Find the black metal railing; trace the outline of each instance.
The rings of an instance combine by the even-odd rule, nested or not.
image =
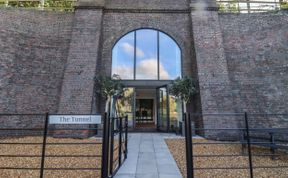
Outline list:
[[[205,173],[209,172],[209,176],[215,177],[220,172],[234,171],[238,173],[242,171],[242,177],[259,177],[260,172],[276,173],[281,169],[287,172],[288,170],[288,161],[280,164],[277,160],[287,156],[285,153],[288,149],[288,114],[249,114],[245,113],[229,114],[201,114],[194,113],[190,114],[184,114],[185,128],[186,158],[187,178],[198,177],[200,175],[205,177]],[[259,158],[270,157],[269,161],[259,161]],[[200,138],[194,137],[191,136],[196,134],[200,136]],[[223,163],[223,159],[227,159],[225,164]],[[209,162],[213,163],[206,166]],[[231,151],[232,147],[235,151]]]
[[[111,121],[111,129],[110,134],[111,134],[109,155],[109,172],[112,177],[114,176],[123,163],[124,161],[127,157],[128,151],[127,147],[128,135],[128,118],[127,116],[123,119],[122,117],[116,118],[112,118]]]
[[[49,124],[49,113],[44,114],[0,114],[0,147],[1,151],[0,160],[0,172],[11,177],[25,176],[27,172],[27,177],[53,177],[60,174],[64,177],[71,177],[71,173],[75,176],[84,174],[93,177],[107,178],[114,175],[126,159],[128,151],[127,147],[128,137],[128,117],[122,118],[110,118],[105,114],[102,120],[101,124],[95,125],[92,128],[91,125],[55,125]],[[113,157],[118,160],[118,164],[111,166],[109,159]],[[89,136],[95,135],[98,132],[94,139],[88,139]],[[113,145],[117,140],[118,146],[114,147]],[[108,149],[113,147],[113,153]],[[98,134],[102,132],[102,136]],[[116,151],[118,154],[114,154]]]

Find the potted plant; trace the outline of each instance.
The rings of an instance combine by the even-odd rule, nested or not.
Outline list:
[[[100,75],[95,78],[96,82],[96,87],[95,92],[101,95],[101,97],[105,98],[106,102],[105,107],[105,112],[111,116],[115,116],[116,114],[116,101],[119,97],[123,95],[125,91],[124,85],[121,82],[121,78],[117,75],[114,74],[112,77],[104,76]]]
[[[198,92],[196,82],[193,78],[188,76],[185,76],[182,78],[179,77],[173,81],[169,89],[169,93],[174,96],[178,99],[181,99],[183,103],[183,113],[186,114],[187,112],[187,105],[191,100],[192,96],[196,94]],[[182,121],[179,121],[179,126],[182,126],[182,135],[184,132],[183,125]]]

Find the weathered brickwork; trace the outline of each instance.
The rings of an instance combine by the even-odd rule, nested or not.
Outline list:
[[[100,40],[102,25],[102,10],[87,10],[79,9],[75,14],[74,23],[72,31],[72,36],[69,53],[64,76],[63,83],[58,113],[65,113],[74,114],[79,113],[86,114],[92,112],[92,103],[94,83],[94,78],[96,71],[96,66],[98,57]]]
[[[236,16],[231,14],[221,15],[219,17],[223,38],[223,43],[225,50],[225,54],[228,66],[229,76],[231,83],[231,92],[233,95],[235,112],[242,112],[246,111],[250,113],[288,113],[288,38],[288,15],[287,11],[283,11],[276,13],[250,14],[243,14]],[[253,127],[257,127],[261,126],[268,127],[287,127],[287,123],[279,116],[259,117],[251,117],[251,123],[253,123]]]
[[[42,113],[46,112],[71,113],[98,113],[105,104],[94,95],[94,76],[100,74],[111,75],[112,49],[116,41],[128,32],[142,28],[150,28],[162,31],[170,35],[179,45],[181,49],[182,65],[182,74],[193,76],[199,80],[199,93],[195,98],[189,108],[193,111],[207,113],[261,112],[270,113],[287,113],[288,103],[288,12],[284,11],[268,13],[250,14],[218,14],[211,0],[207,0],[210,10],[206,11],[199,10],[200,5],[193,1],[185,0],[178,1],[166,0],[145,0],[141,1],[129,0],[106,0],[106,2],[98,0],[94,5],[80,4],[74,13],[68,13],[7,9],[0,9],[0,112],[17,113]],[[224,119],[208,117],[203,117],[196,120],[196,125],[207,127],[239,127],[243,123],[235,117],[228,117]],[[268,127],[278,122],[271,119]]]
[[[159,10],[168,9],[174,9],[172,10],[179,9],[185,9],[189,8],[190,0],[177,0],[177,2],[174,0],[141,0],[137,1],[133,0],[106,0],[106,4],[105,6],[106,8],[117,9],[150,9],[148,10],[155,9],[161,9]]]
[[[191,17],[192,23],[196,57],[197,61],[198,76],[200,92],[202,113],[233,113],[233,99],[231,93],[230,83],[227,64],[225,56],[222,35],[217,11],[198,11],[193,10],[191,13]],[[204,115],[203,117],[195,121],[196,126],[202,126],[206,129],[217,128],[227,128],[229,127],[236,128],[238,123],[236,119],[232,117],[222,117],[218,118],[215,116],[208,116]],[[205,132],[206,136],[222,135],[221,131],[216,133],[209,130]]]
[[[283,12],[258,14],[242,14],[237,16],[233,15],[221,15],[219,18],[223,36],[223,41],[232,89],[235,100],[236,111],[240,112],[247,111],[257,113],[288,113],[288,108],[288,53],[288,13],[284,11]]]
[[[62,13],[39,11],[5,9],[1,9],[0,12],[0,74],[0,112],[11,113],[35,113],[56,112],[58,108],[59,99],[62,82],[64,66],[66,62],[70,43],[72,20],[72,13]]]

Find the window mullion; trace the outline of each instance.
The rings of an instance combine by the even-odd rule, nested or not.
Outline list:
[[[159,49],[160,51],[159,45],[160,47],[159,42],[160,44],[159,39],[159,31],[157,31],[157,70],[158,80],[160,80],[160,72],[159,68],[160,70],[160,64],[159,66],[160,62],[159,55],[160,57],[159,53],[160,55]]]
[[[136,51],[136,43],[137,45],[136,36],[137,38],[136,32],[138,31],[135,31],[134,34],[134,80],[136,80],[136,54],[137,56]]]

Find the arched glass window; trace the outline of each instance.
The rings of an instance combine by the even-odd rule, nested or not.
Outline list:
[[[122,37],[115,45],[112,51],[112,75],[115,74],[119,75],[121,79],[128,80],[172,80],[176,78],[181,76],[181,53],[179,47],[173,39],[164,33],[156,30],[148,29],[140,29],[129,33]]]

